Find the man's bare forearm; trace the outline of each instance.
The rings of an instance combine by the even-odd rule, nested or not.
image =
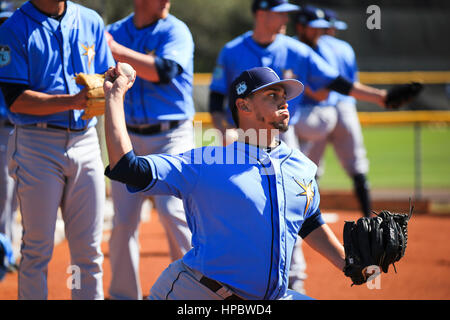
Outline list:
[[[307,85],[305,88],[304,94],[313,99],[319,102],[327,99],[329,95],[329,90],[327,89],[322,89],[315,91],[314,91],[310,88]]]
[[[74,109],[83,109],[86,105],[86,99],[82,93],[77,95],[61,94],[55,94],[55,95],[29,90],[25,90],[13,103],[10,108],[11,112],[33,115],[41,116],[53,114]]]
[[[105,136],[111,170],[125,154],[132,150],[132,145],[127,131],[123,103],[123,95],[119,93],[111,93],[106,97],[105,120]]]
[[[381,107],[385,107],[386,91],[362,84],[358,82],[354,82],[350,94],[352,96],[358,100],[369,102],[379,105]]]
[[[331,230],[328,225],[324,224],[312,231],[304,240],[305,242],[322,255],[340,270],[343,270],[345,263],[345,253],[344,249],[342,245]]]
[[[110,46],[112,53],[114,57],[117,61],[125,62],[133,66],[136,71],[137,75],[141,78],[151,82],[159,82],[159,76],[156,68],[154,55],[149,54],[145,54],[135,51],[124,46],[112,40]]]

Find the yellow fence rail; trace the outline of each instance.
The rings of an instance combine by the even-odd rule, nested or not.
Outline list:
[[[383,84],[388,85],[406,83],[413,81],[420,82],[426,84],[435,84],[450,83],[450,71],[410,71],[406,72],[359,72],[359,78],[361,83],[368,84]],[[209,85],[211,81],[211,73],[196,73],[194,76],[194,85]]]
[[[424,124],[429,123],[450,123],[450,111],[396,111],[392,112],[358,112],[358,116],[360,121],[362,125],[394,125],[411,124],[420,123]]]

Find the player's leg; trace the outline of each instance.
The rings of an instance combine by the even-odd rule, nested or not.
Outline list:
[[[140,283],[139,270],[140,251],[138,231],[143,203],[146,199],[139,193],[132,194],[126,189],[126,185],[115,181],[111,181],[111,192],[114,208],[113,226],[109,242],[110,258],[112,275],[109,290],[110,298],[124,300],[138,300],[142,299],[142,292]],[[151,148],[148,147],[148,137],[142,135],[130,134],[130,138],[132,142],[134,151],[138,155],[142,155],[151,154]]]
[[[9,135],[12,128],[10,127],[0,127],[0,233],[2,233],[13,243],[13,222],[15,217],[17,206],[17,198],[15,192],[15,181],[9,176],[8,169],[7,147]]]
[[[80,299],[84,300],[103,299],[103,271],[102,267],[103,257],[100,246],[102,237],[105,200],[105,188],[103,170],[103,164],[101,160],[99,144],[95,128],[91,128],[87,133],[71,133],[68,140],[67,151],[67,159],[68,163],[65,173],[67,181],[61,206],[66,236],[69,246],[71,258],[71,265],[76,269],[73,278],[77,276],[76,271],[80,271],[79,288],[75,279],[72,288],[72,299]]]
[[[200,283],[191,269],[186,266],[181,260],[176,260],[169,265],[160,275],[150,290],[149,300],[223,300],[223,298]]]
[[[338,123],[336,128],[330,136],[330,140],[334,147],[336,153],[343,167],[347,173],[353,180],[355,194],[360,204],[362,212],[365,216],[369,216],[371,213],[370,191],[367,179],[367,174],[369,167],[366,150],[364,145],[362,132],[355,105],[350,102],[342,101],[336,105],[338,113]]]
[[[329,134],[335,128],[337,120],[337,113],[334,106],[316,106],[312,107],[302,107],[301,111],[301,115],[298,122],[295,125],[295,133],[299,140],[304,141],[317,141],[325,139]]]
[[[303,252],[302,247],[303,240],[299,237],[295,246],[293,250],[290,269],[289,274],[289,282],[288,287],[296,292],[304,294],[305,290],[304,283],[307,277],[306,268],[306,263]]]
[[[332,106],[316,106],[314,107],[306,107],[304,111],[302,110],[301,116],[299,121],[295,127],[296,136],[298,137],[301,151],[318,166],[319,166],[321,160],[330,134],[335,128],[337,121],[337,114],[336,109]]]
[[[168,240],[170,257],[172,261],[182,258],[185,253],[191,249],[191,233],[186,221],[183,203],[180,199],[172,196],[157,196],[155,199],[155,207],[158,213],[160,221],[164,228]]]
[[[185,253],[191,249],[191,233],[187,224],[184,209],[183,202],[178,198],[171,196],[154,196],[155,207],[159,215],[160,220],[165,229],[169,244],[170,254],[172,261],[181,258]],[[153,142],[153,153],[161,153],[178,154],[189,150],[194,147],[194,142],[192,121],[185,121],[178,127],[163,133],[154,137]]]
[[[64,160],[61,157],[64,144],[64,138],[57,134],[47,132],[43,129],[18,127],[10,137],[8,147],[9,169],[10,173],[16,181],[22,219],[23,233],[22,238],[21,257],[18,280],[18,299],[47,299],[48,292],[47,285],[47,267],[52,255],[54,240],[54,236],[57,213],[65,183],[61,165]]]
[[[114,205],[114,209],[113,226],[109,242],[110,262],[112,275],[109,290],[110,297],[113,299],[130,299],[137,300],[142,299],[142,294],[139,275],[139,249],[138,228],[140,221],[140,216],[144,199],[140,193],[131,194],[127,191],[125,185],[115,181],[111,181],[111,193]]]

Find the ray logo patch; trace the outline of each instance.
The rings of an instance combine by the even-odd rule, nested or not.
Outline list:
[[[7,65],[11,62],[11,51],[9,46],[7,45],[0,45],[0,67],[3,67]]]

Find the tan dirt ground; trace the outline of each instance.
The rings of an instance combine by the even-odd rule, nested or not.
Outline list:
[[[352,299],[377,300],[381,299],[392,300],[407,300],[411,299],[424,300],[434,299],[441,300],[450,300],[450,242],[450,216],[415,215],[410,223],[408,247],[404,258],[396,264],[397,273],[390,267],[388,274],[382,274],[378,283],[379,289],[370,289],[365,285],[351,287],[351,281],[344,277],[341,271],[337,270],[324,258],[312,250],[308,245],[304,244],[304,253],[308,265],[307,269],[308,277],[306,284],[307,294],[316,299],[343,300]],[[160,273],[170,262],[165,234],[155,212],[153,212],[150,221],[141,224],[140,232],[141,248],[141,279],[143,294],[147,295],[152,285]],[[53,257],[49,266],[48,277],[49,299],[65,300],[70,298],[70,291],[66,285],[69,275],[66,271],[69,265],[69,255],[67,241],[63,241],[55,247]],[[17,300],[17,273],[7,275],[0,284],[0,300]],[[329,225],[342,242],[342,230],[344,221],[359,219],[359,213],[350,211],[336,211],[339,220]],[[104,289],[106,298],[110,279],[110,268],[108,254],[107,231],[102,246],[105,255],[104,268]],[[373,280],[372,284],[376,286],[377,282]]]

